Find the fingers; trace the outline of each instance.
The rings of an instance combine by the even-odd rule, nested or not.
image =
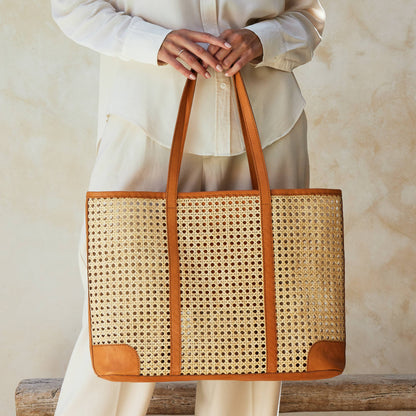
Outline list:
[[[228,30],[223,31],[220,36],[228,41],[232,46],[232,48],[228,48],[226,49],[217,47],[214,52],[214,47],[209,47],[208,50],[212,49],[213,51],[211,52],[218,60],[222,62],[225,57],[229,55],[232,51],[239,46],[238,43],[238,39],[233,38],[233,34],[234,32],[230,29],[226,29]],[[230,42],[232,41],[233,43]]]
[[[168,63],[172,63],[174,59],[177,62],[173,65],[175,69],[179,69],[178,64],[184,68],[180,72],[187,75],[188,78],[192,72],[186,68],[177,60],[179,51],[182,50],[184,51],[180,53],[180,59],[187,63],[194,71],[198,73],[205,78],[209,78],[210,76],[209,72],[205,69],[197,58],[195,54],[191,53],[187,48],[191,47],[191,43],[183,42],[186,44],[179,46],[175,43],[169,40],[165,43],[164,51],[168,53],[170,59]]]
[[[234,62],[230,68],[226,70],[225,75],[225,76],[230,77],[234,76],[234,75],[242,69],[242,68],[251,60],[244,56]]]
[[[247,29],[228,29],[221,33],[219,37],[203,32],[194,31],[185,29],[178,29],[169,33],[162,44],[158,54],[158,60],[168,63],[188,78],[194,79],[196,72],[206,78],[210,78],[210,74],[207,70],[208,66],[219,72],[226,70],[225,76],[232,76],[239,71],[249,62],[263,54],[261,41],[255,33]],[[180,51],[180,59],[189,66],[190,70],[185,67],[177,58]],[[198,43],[206,43],[209,45],[207,50]]]
[[[194,67],[196,59],[196,62],[199,58],[203,64],[207,65],[207,66],[199,65],[205,69],[209,64],[215,71],[221,72],[222,68],[218,59],[217,59],[210,53],[198,44],[188,40],[184,40],[184,45],[185,51],[181,54],[181,58],[185,60],[188,64]]]
[[[229,49],[231,48],[231,44],[230,44],[224,39],[220,37],[217,37],[208,33],[195,31],[186,31],[189,32],[189,38],[194,42],[208,43],[208,44],[217,46],[225,49]]]
[[[224,50],[218,46],[214,45],[209,45],[208,50],[207,48],[208,53],[209,53],[213,56],[217,58],[217,61],[221,61],[214,55],[220,50]],[[204,67],[205,68],[209,67],[208,66],[208,63],[204,62],[202,63]]]
[[[207,43],[223,49],[230,49],[231,45],[227,41],[223,39],[204,32],[193,31],[185,29],[181,29],[171,32],[170,40],[180,48],[182,48],[193,54],[204,63],[208,64],[214,69],[218,71],[223,69],[218,67],[219,61],[209,52],[197,43]],[[187,55],[189,60],[189,52]]]
[[[207,50],[210,54],[214,56],[221,48],[219,46],[213,45],[209,45]]]
[[[230,50],[219,49],[214,57],[221,61],[221,63],[225,71],[225,76],[232,76],[239,71],[249,62],[263,54],[262,43],[256,34],[250,30],[246,29],[235,30],[227,29],[219,35],[228,40],[232,47]]]
[[[191,69],[200,74],[206,78],[210,78],[210,73],[205,69],[210,66],[219,72],[223,70],[218,60],[209,52],[197,43],[208,43],[216,48],[223,49],[229,49],[231,46],[227,41],[207,33],[188,30],[186,29],[175,30],[169,33],[162,44],[158,54],[158,60],[169,64],[186,76],[192,79],[192,72],[189,70],[177,60],[178,54],[181,50],[180,58],[191,67]]]
[[[170,65],[177,70],[186,77],[190,79],[195,80],[196,78],[195,74],[193,73],[184,66],[173,56],[169,54],[161,54],[161,58],[159,59]]]

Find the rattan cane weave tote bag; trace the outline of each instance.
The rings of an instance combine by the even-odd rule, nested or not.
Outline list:
[[[237,73],[233,78],[252,182],[252,190],[177,192],[179,173],[196,81],[186,80],[180,104],[170,155],[166,192],[136,191],[86,192],[86,224],[90,350],[93,369],[98,376],[111,381],[145,382],[209,379],[258,380],[285,380],[330,378],[343,372],[345,361],[344,259],[342,197],[340,189],[270,189],[266,167],[254,117],[241,75]]]

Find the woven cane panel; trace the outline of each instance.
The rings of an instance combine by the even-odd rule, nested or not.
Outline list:
[[[325,340],[336,341],[345,341],[344,300],[344,260],[342,210],[341,196],[333,195],[313,195],[279,196],[273,195],[272,200],[272,212],[275,266],[277,327],[278,372],[299,372],[306,371],[308,353],[312,345],[317,341]]]
[[[266,372],[266,347],[259,196],[222,196],[213,198],[178,198],[178,237],[181,275],[181,314],[182,374],[237,374]],[[140,357],[140,375],[170,375],[169,279],[165,200],[161,198],[112,197],[108,198],[88,198],[88,270],[92,339],[93,345],[125,343],[135,348]],[[344,341],[343,252],[342,238],[342,210],[340,197],[331,195],[280,196],[272,195],[272,204],[276,284],[278,372],[306,371],[307,355],[312,344],[320,340]],[[321,208],[322,213],[316,215],[316,207]]]
[[[92,338],[93,345],[110,344],[127,344],[135,348],[140,358],[140,375],[168,375],[170,366],[170,341],[169,280],[165,199],[121,198],[93,198],[88,200],[88,264]]]
[[[266,339],[263,294],[263,268],[261,234],[260,201],[258,196],[248,197],[185,198],[178,200],[178,240],[181,272],[182,352],[182,374],[237,374],[266,372]]]

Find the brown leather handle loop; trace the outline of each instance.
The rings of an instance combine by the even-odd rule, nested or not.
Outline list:
[[[256,124],[250,103],[240,72],[238,72],[233,77],[241,125],[246,149],[253,189],[258,189],[262,198],[261,204],[270,204],[270,188],[266,166],[259,136]],[[176,208],[177,193],[180,169],[183,153],[184,146],[192,105],[196,82],[196,80],[187,79],[184,88],[181,99],[172,142],[169,164],[166,192],[166,196],[167,208]]]

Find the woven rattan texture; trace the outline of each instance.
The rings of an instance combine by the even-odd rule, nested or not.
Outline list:
[[[106,198],[88,199],[88,253],[89,299],[90,304],[92,341],[94,345],[107,344],[127,344],[135,348],[140,358],[140,372],[144,375],[169,375],[170,353],[170,342],[169,279],[165,203],[164,199]]]
[[[221,196],[212,198],[178,198],[178,237],[181,277],[181,311],[182,375],[266,373],[266,345],[263,291],[260,207],[258,196]],[[92,341],[94,345],[125,343],[135,348],[140,356],[140,375],[169,375],[170,349],[169,280],[165,202],[163,198],[99,198],[88,199],[88,270]],[[272,195],[272,204],[276,281],[276,300],[279,372],[306,371],[307,354],[312,344],[319,340],[344,340],[343,257],[341,197],[332,195],[282,196]]]
[[[324,340],[335,341],[345,341],[344,299],[344,262],[343,229],[341,196],[332,195],[304,195],[276,196],[272,197],[272,215],[275,267],[277,328],[278,373],[306,371],[308,351],[316,341]]]
[[[182,370],[184,374],[237,374],[266,372],[266,338],[264,309],[262,244],[260,208],[260,197],[240,197],[192,198],[178,200],[178,241],[181,264],[181,307],[184,321],[182,327]]]

